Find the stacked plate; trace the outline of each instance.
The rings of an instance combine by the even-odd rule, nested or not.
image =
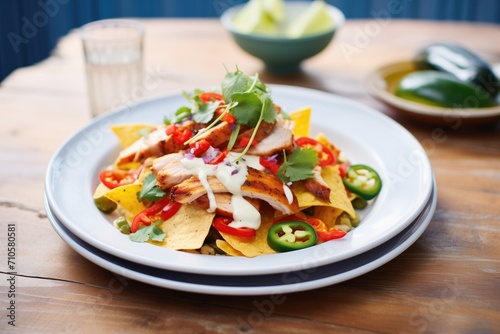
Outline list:
[[[386,263],[403,252],[421,236],[430,222],[435,210],[437,195],[431,166],[425,151],[414,137],[397,123],[379,112],[341,97],[305,88],[277,85],[271,85],[273,100],[289,111],[308,106],[312,107],[311,134],[322,132],[353,162],[370,165],[378,171],[383,181],[383,189],[377,198],[365,209],[360,212],[362,223],[343,238],[298,251],[262,256],[254,258],[198,255],[166,249],[146,243],[133,243],[112,226],[112,220],[94,207],[92,192],[98,184],[98,172],[113,162],[119,151],[118,141],[109,129],[109,125],[125,123],[161,123],[165,115],[171,115],[181,106],[186,105],[186,101],[180,92],[124,108],[95,119],[67,140],[53,156],[47,172],[45,193],[47,214],[54,229],[67,244],[84,257],[100,266],[125,277],[162,287],[192,292],[227,295],[254,295],[298,292],[338,283],[366,273]]]

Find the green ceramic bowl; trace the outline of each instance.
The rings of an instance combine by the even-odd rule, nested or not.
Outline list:
[[[233,26],[233,18],[243,5],[239,5],[230,8],[223,13],[221,17],[221,22],[225,29],[229,31],[237,44],[246,52],[260,59],[264,62],[266,71],[276,73],[292,73],[300,70],[300,65],[303,61],[316,55],[325,49],[332,40],[335,34],[345,21],[345,17],[341,11],[334,6],[328,5],[328,10],[334,21],[334,27],[330,30],[324,33],[299,38],[275,37],[263,35],[241,33]],[[309,1],[295,1],[291,2],[285,2],[285,12],[288,18],[295,17],[306,9],[312,3]]]

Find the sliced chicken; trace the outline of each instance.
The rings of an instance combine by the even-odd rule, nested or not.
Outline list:
[[[142,162],[149,157],[156,157],[175,152],[187,148],[183,143],[178,143],[174,140],[173,135],[168,135],[166,132],[166,127],[162,126],[148,134],[149,135],[140,138],[131,145],[120,152],[115,163],[117,166],[132,162]],[[182,125],[177,125],[180,129],[192,131],[193,125],[192,121]]]
[[[284,184],[274,176],[263,171],[248,167],[248,172],[247,179],[243,184],[241,188],[242,197],[253,198],[262,200],[268,203],[274,208],[284,214],[292,214],[298,212],[298,202],[295,196],[290,192],[291,200],[290,203],[284,189]],[[199,178],[194,176],[171,188],[171,200],[182,203],[190,203],[207,194],[207,192]],[[208,176],[207,181],[213,193],[227,193],[228,191],[222,183],[214,176]]]
[[[321,175],[321,167],[316,166],[313,170],[314,174],[314,178],[310,178],[303,181],[306,188],[307,189],[318,198],[326,202],[330,203],[330,194],[331,190],[330,188],[323,179]]]
[[[212,147],[218,147],[228,142],[233,131],[232,125],[224,121],[210,129],[202,132],[197,139],[198,141],[204,139],[208,141]]]
[[[233,207],[231,203],[232,194],[228,193],[218,193],[214,194],[216,201],[216,214],[221,215],[228,217],[233,216]],[[209,199],[207,195],[203,195],[196,199],[196,203],[201,207],[206,210],[210,207]],[[260,209],[260,200],[251,198],[245,198],[251,204],[258,210]]]
[[[262,122],[260,125],[254,138],[255,141],[259,142],[271,134],[271,133],[274,129],[277,123]],[[241,133],[239,135],[237,141],[238,142],[244,137],[250,138],[253,134],[254,128],[249,128],[245,127],[245,130]]]
[[[159,156],[163,154],[164,148],[164,144],[171,136],[167,135],[164,126],[153,131],[147,136],[140,138],[131,145],[120,152],[116,161],[115,162],[116,165],[121,165],[126,163],[135,162],[142,162],[145,158],[153,156]]]
[[[157,178],[157,184],[163,189],[167,189],[186,180],[192,176],[191,172],[179,161],[185,157],[182,151],[180,152],[168,154],[159,158],[156,158],[153,162],[151,169]]]
[[[252,147],[248,150],[247,154],[253,155],[264,156],[270,156],[277,153],[280,153],[284,150],[288,152],[292,151],[293,145],[293,133],[290,129],[286,127],[284,122],[278,122],[272,129],[272,131],[262,139],[257,141],[257,145]],[[241,147],[240,151],[244,149]],[[250,133],[251,136],[251,130]]]

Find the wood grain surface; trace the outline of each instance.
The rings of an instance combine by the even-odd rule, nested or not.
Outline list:
[[[0,333],[11,333],[297,333],[498,333],[500,326],[500,152],[500,125],[496,123],[473,127],[460,125],[444,127],[415,123],[366,94],[365,79],[370,72],[387,63],[411,58],[419,47],[434,41],[451,41],[460,42],[490,60],[500,62],[500,26],[416,21],[348,21],[325,52],[305,62],[301,74],[278,76],[263,72],[261,63],[238,48],[216,20],[146,20],[145,62],[150,80],[146,96],[150,97],[184,89],[217,86],[225,73],[224,66],[236,65],[246,73],[260,72],[263,82],[308,87],[340,95],[371,106],[398,121],[420,141],[430,158],[437,182],[438,200],[436,212],[427,230],[411,247],[392,261],[369,273],[342,283],[310,291],[281,295],[235,297],[198,294],[164,289],[118,276],[85,259],[66,244],[51,227],[44,210],[44,182],[48,161],[62,142],[90,120],[86,91],[82,51],[78,34],[74,32],[63,38],[51,57],[36,65],[15,71],[0,85]],[[15,298],[9,298],[8,237],[8,224],[16,225]],[[15,300],[15,327],[8,324],[10,300]],[[347,46],[355,47],[355,53],[341,51]]]

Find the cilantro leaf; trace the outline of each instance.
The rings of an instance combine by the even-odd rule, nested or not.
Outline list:
[[[129,235],[129,240],[136,242],[146,242],[151,239],[153,241],[163,241],[166,236],[166,234],[162,229],[157,226],[164,222],[161,220],[159,220],[149,226],[141,226],[136,232]]]
[[[143,184],[141,190],[138,194],[137,197],[139,201],[145,199],[156,201],[166,196],[166,193],[162,190],[156,185],[156,176],[153,174],[148,174],[144,179]]]
[[[285,160],[279,169],[277,173],[277,177],[285,183],[298,181],[314,177],[313,169],[319,161],[316,150],[309,148],[295,148],[289,156],[288,159],[285,156]]]
[[[173,123],[176,124],[181,122],[182,121],[186,118],[191,116],[192,114],[191,108],[190,108],[186,106],[183,106],[178,109],[177,110],[172,118],[164,117],[164,123],[165,125],[169,125]]]
[[[263,120],[270,123],[274,123],[276,119],[276,112],[273,101],[272,100],[269,94],[265,94],[261,95],[260,98],[262,102],[262,115]]]
[[[209,102],[205,103],[202,103],[198,104],[198,108],[197,110],[193,115],[193,120],[198,123],[204,124],[209,122],[213,117],[215,112],[219,107],[219,102]]]
[[[231,110],[231,114],[237,119],[237,123],[250,126],[251,127],[255,127],[260,117],[260,112],[262,108],[262,102],[260,98],[254,93],[250,92],[246,92],[242,93],[234,93],[231,97],[232,101],[238,102]]]
[[[221,85],[221,88],[224,99],[227,103],[231,102],[231,98],[234,93],[243,92],[247,91],[251,87],[253,80],[238,69],[234,72],[227,72],[225,77]]]

